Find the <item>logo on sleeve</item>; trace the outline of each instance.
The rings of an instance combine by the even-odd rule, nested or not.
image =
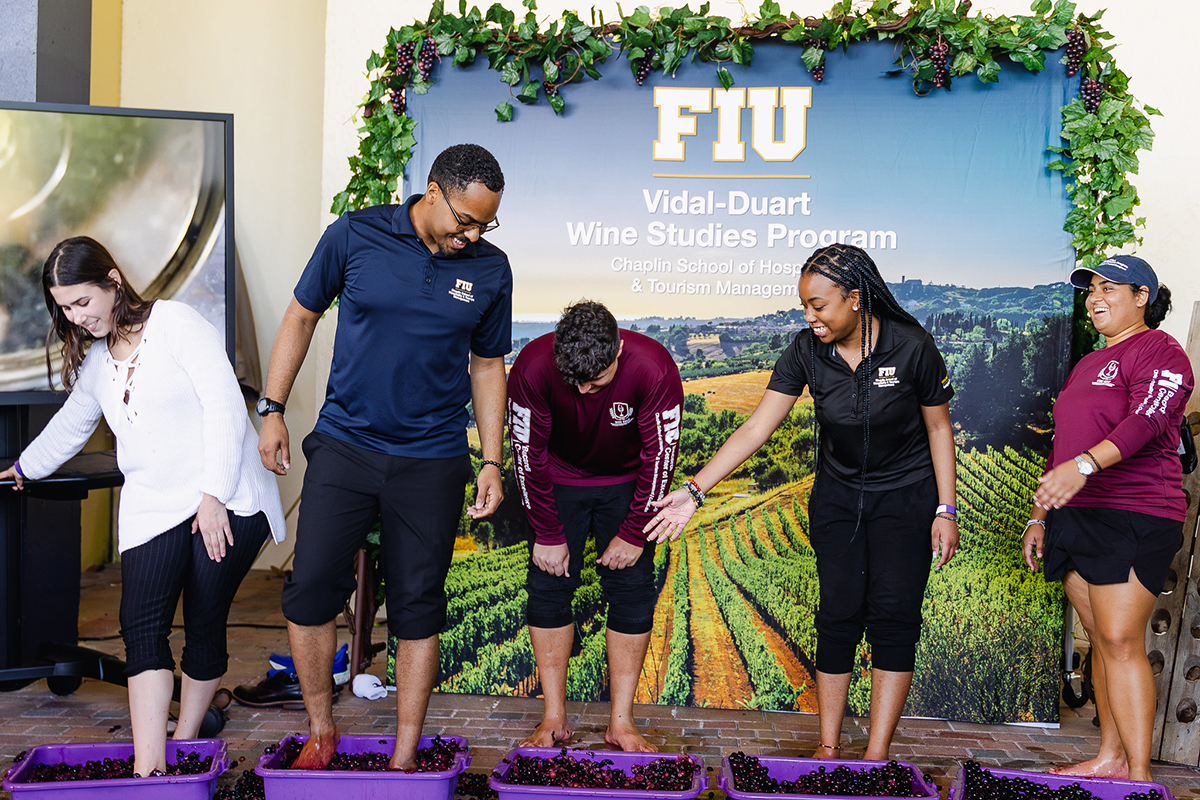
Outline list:
[[[455,287],[449,291],[449,294],[457,300],[466,303],[472,303],[476,300],[472,292],[473,282],[457,279]]]
[[[1113,387],[1114,385],[1113,381],[1117,377],[1119,370],[1119,362],[1114,360],[1108,363],[1098,374],[1097,379],[1091,385]]]
[[[531,433],[531,410],[509,399],[510,413],[509,424],[512,437],[516,442],[529,445]]]
[[[883,388],[898,386],[900,381],[896,374],[896,367],[892,366],[878,367],[878,375],[874,382],[875,386]]]
[[[948,374],[941,380],[942,388],[948,388],[950,385],[950,378]]]
[[[617,427],[625,426],[633,422],[634,414],[632,407],[628,404],[623,402],[614,402],[609,412],[612,419],[612,426]]]

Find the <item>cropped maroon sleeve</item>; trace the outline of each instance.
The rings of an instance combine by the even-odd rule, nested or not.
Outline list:
[[[677,458],[680,434],[683,391],[677,368],[672,364],[648,390],[649,394],[639,409],[637,423],[642,442],[641,465],[637,474],[634,495],[630,510],[617,535],[629,543],[644,546],[647,538],[642,530],[657,510],[649,504],[664,497],[670,490]]]
[[[1193,389],[1193,377],[1185,352],[1172,342],[1165,339],[1146,347],[1138,354],[1134,372],[1129,381],[1130,396],[1128,414],[1107,437],[1119,450],[1123,459],[1127,459],[1156,437],[1164,433],[1171,427],[1178,427],[1182,411]]]
[[[519,357],[509,373],[508,392],[509,429],[512,458],[522,503],[527,513],[528,520],[535,533],[537,545],[559,545],[567,542],[557,513],[548,461],[548,444],[551,428],[551,417],[546,393],[539,390],[536,374],[527,377]]]

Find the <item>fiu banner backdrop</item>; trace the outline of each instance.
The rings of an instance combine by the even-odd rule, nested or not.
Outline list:
[[[638,88],[623,61],[609,61],[604,80],[563,87],[568,109],[557,119],[546,105],[518,107],[513,122],[499,123],[492,110],[509,92],[483,64],[465,70],[439,65],[431,93],[408,99],[418,141],[409,169],[409,188],[421,192],[431,161],[445,145],[479,142],[497,155],[508,181],[493,241],[509,253],[516,277],[514,351],[551,328],[564,304],[585,297],[602,301],[628,326],[658,337],[676,356],[687,394],[678,477],[693,475],[752,409],[780,352],[804,324],[797,297],[798,270],[815,247],[844,241],[867,249],[900,299],[935,337],[948,363],[957,393],[950,412],[958,430],[962,549],[951,565],[931,577],[924,610],[926,620],[908,714],[980,721],[1056,721],[1062,594],[1021,567],[1018,540],[1048,447],[1050,401],[1066,375],[1073,299],[1064,281],[1074,260],[1062,223],[1069,208],[1060,177],[1044,168],[1068,92],[1059,69],[1037,76],[1007,64],[997,85],[957,80],[952,89],[917,97],[888,43],[855,44],[847,53],[830,52],[824,83],[813,83],[792,45],[757,44],[752,68],[731,68],[736,84],[723,91],[711,65],[685,64],[674,78],[656,75]],[[714,492],[685,538],[654,556],[660,594],[638,701],[815,711],[813,616],[818,590],[806,510],[812,479],[812,412],[806,397],[761,452]],[[512,486],[501,514],[486,523],[464,521],[449,584],[450,619],[442,639],[442,691],[537,695],[540,690],[524,619],[527,530]],[[607,699],[603,605],[594,573],[575,597],[577,646],[568,690],[573,700]],[[862,715],[868,708],[870,653],[864,642],[852,684],[850,709]]]

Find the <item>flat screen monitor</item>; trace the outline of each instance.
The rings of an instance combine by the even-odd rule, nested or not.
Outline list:
[[[46,257],[59,241],[77,235],[89,235],[107,247],[143,298],[171,298],[191,305],[224,334],[227,353],[233,358],[234,241],[233,236],[233,115],[0,101],[0,404],[53,402],[58,379],[57,347],[50,372],[56,384],[48,383],[45,349],[49,320],[40,277]]]

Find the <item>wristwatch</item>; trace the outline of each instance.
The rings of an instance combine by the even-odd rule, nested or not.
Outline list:
[[[260,417],[265,417],[267,414],[274,413],[284,414],[285,408],[284,404],[272,400],[264,396],[258,400],[255,407],[256,411]]]
[[[1094,467],[1088,459],[1081,455],[1077,455],[1074,460],[1075,460],[1079,473],[1086,477],[1091,476],[1095,471]]]

